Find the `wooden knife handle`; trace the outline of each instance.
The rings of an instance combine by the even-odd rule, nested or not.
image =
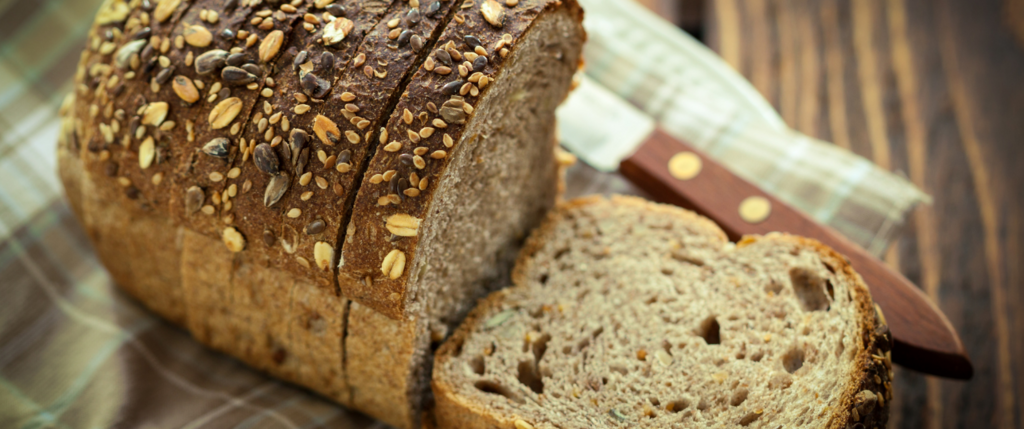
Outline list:
[[[844,255],[869,286],[873,298],[882,309],[894,339],[893,360],[900,365],[934,375],[968,380],[973,374],[972,365],[955,330],[941,311],[909,280],[836,232],[774,198],[742,179],[689,145],[657,128],[631,157],[621,163],[619,172],[658,200],[693,210],[716,221],[733,241],[738,240],[743,235],[785,232],[816,239]],[[756,216],[764,214],[765,203],[770,207],[767,217],[757,223]],[[746,200],[746,217],[741,215],[740,208]]]

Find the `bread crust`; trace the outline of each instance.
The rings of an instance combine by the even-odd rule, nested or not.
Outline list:
[[[854,281],[852,289],[861,338],[858,352],[850,370],[851,377],[831,409],[832,414],[827,421],[828,428],[879,428],[884,426],[888,418],[888,405],[892,398],[892,367],[891,358],[892,338],[881,312],[871,299],[867,286],[843,256],[816,240],[780,233],[774,233],[764,236],[745,236],[736,245],[738,249],[761,241],[786,242],[816,252],[829,267]],[[467,339],[484,320],[501,307],[508,293],[508,289],[495,292],[484,298],[435,354],[435,374],[431,381],[436,403],[434,415],[439,427],[466,428],[516,428],[518,417],[492,411],[459,394],[438,371],[445,368],[448,361],[459,355],[460,349]],[[673,206],[653,203],[637,197],[615,195],[608,198],[597,196],[580,197],[564,203],[550,213],[542,225],[534,231],[521,252],[513,274],[513,285],[524,285],[526,278],[526,268],[556,226],[572,209],[609,203],[634,207],[640,210],[667,213],[704,225],[706,231],[728,242],[724,232],[711,221],[690,211]],[[552,423],[521,423],[535,427],[552,426]]]

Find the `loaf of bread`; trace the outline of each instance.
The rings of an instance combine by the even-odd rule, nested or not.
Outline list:
[[[688,211],[628,197],[575,199],[553,212],[527,242],[513,273],[514,287],[490,294],[436,353],[433,381],[437,423],[442,427],[666,428],[671,427],[884,427],[891,398],[891,334],[862,281],[842,257],[816,241],[780,234],[745,238],[734,246],[715,224]]]
[[[432,349],[507,270],[518,245],[556,201],[559,166],[554,155],[554,107],[566,96],[580,60],[582,10],[571,0],[107,0],[98,13],[77,70],[75,92],[65,101],[59,148],[60,175],[70,203],[116,283],[155,312],[186,328],[200,341],[271,374],[296,383],[397,426],[417,426],[430,399],[429,381]]]

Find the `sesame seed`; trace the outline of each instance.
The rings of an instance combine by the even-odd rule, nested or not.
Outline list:
[[[287,216],[290,218],[298,218],[302,213],[301,209],[297,208],[292,208],[287,212]]]

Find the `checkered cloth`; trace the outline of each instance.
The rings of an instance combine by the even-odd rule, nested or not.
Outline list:
[[[0,215],[0,427],[361,427],[381,425],[298,388],[272,380],[196,343],[186,333],[157,318],[115,289],[65,202],[56,176],[55,147],[58,129],[57,110],[65,94],[71,91],[71,79],[91,18],[103,0],[0,0]],[[584,0],[585,8],[613,10],[618,20],[598,20],[592,11],[587,23],[591,41],[587,49],[588,74],[661,120],[664,128],[692,142],[746,178],[833,227],[876,254],[882,252],[902,223],[907,210],[927,197],[901,179],[856,156],[788,130],[773,111],[744,81],[680,32],[636,7],[616,0]],[[603,192],[638,193],[620,177],[578,166],[569,173],[569,195]]]

